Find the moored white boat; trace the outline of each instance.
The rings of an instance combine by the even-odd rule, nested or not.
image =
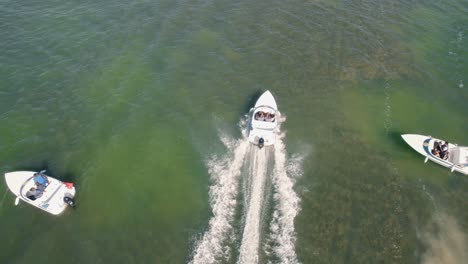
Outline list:
[[[36,187],[34,176],[35,172],[31,171],[18,171],[14,172],[5,173],[5,179],[8,187],[17,197],[15,203],[17,205],[20,199],[34,206],[54,215],[57,215],[63,212],[67,206],[73,206],[74,204],[75,189],[72,183],[64,182],[51,177],[47,176],[49,182],[47,186],[43,191],[41,196],[34,200],[27,197],[27,193],[32,187]]]
[[[459,146],[456,144],[448,143],[448,157],[445,159],[438,157],[431,152],[435,147],[436,142],[440,142],[444,143],[446,141],[428,136],[413,134],[405,134],[401,136],[410,146],[422,155],[426,157],[425,161],[430,160],[442,166],[450,168],[451,172],[456,171],[468,175],[468,146]]]
[[[259,146],[261,148],[265,146],[273,145],[275,142],[278,123],[278,119],[280,114],[277,108],[276,102],[273,96],[270,91],[266,91],[260,96],[255,105],[253,111],[251,118],[249,135],[248,140],[252,143]]]

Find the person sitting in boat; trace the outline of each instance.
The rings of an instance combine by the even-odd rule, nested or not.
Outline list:
[[[40,191],[44,191],[44,190],[47,186],[49,183],[48,177],[41,173],[34,173],[34,177],[33,178],[35,183],[37,187]]]
[[[254,118],[256,119],[254,120],[260,120],[262,118],[263,114],[263,113],[264,112],[260,111],[256,113]]]
[[[265,121],[266,115],[266,113],[265,113],[262,111],[261,110],[259,120],[261,121]]]
[[[42,196],[42,192],[38,189],[34,188],[36,187],[31,187],[31,189],[26,193],[26,197],[34,201],[35,200],[41,197]]]
[[[440,156],[439,152],[435,147],[434,150],[433,148],[431,152],[432,154],[433,155],[437,157],[440,158]]]
[[[448,153],[449,155],[448,148],[449,144],[446,140],[445,145],[444,143],[441,147],[440,157],[445,160],[448,159]]]
[[[441,150],[441,142],[440,142],[436,140],[434,143],[434,150],[438,151],[439,153]]]

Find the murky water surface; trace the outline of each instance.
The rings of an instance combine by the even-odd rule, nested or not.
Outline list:
[[[468,2],[461,0],[439,1],[185,1],[18,1],[2,0],[0,4],[0,172],[47,169],[51,176],[74,182],[77,187],[77,208],[55,218],[24,203],[16,207],[4,181],[0,181],[0,263],[390,263],[468,263],[468,181],[466,177],[431,163],[423,164],[424,158],[409,148],[399,137],[404,133],[426,134],[468,146]],[[281,140],[276,149],[257,151],[244,143],[245,116],[261,93],[267,89],[272,92],[285,119],[281,126]]]

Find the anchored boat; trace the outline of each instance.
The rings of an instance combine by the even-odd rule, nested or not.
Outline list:
[[[60,181],[44,174],[45,170],[38,173],[30,171],[18,171],[14,172],[5,173],[5,179],[8,187],[17,197],[15,201],[15,206],[22,200],[36,207],[54,215],[57,215],[63,212],[67,206],[73,207],[74,205],[75,188],[72,183]],[[39,174],[44,175],[47,182],[44,186],[44,188],[38,187],[35,178]]]
[[[441,145],[445,145],[446,141],[428,136],[423,135],[411,134],[405,134],[401,136],[410,146],[422,155],[426,157],[425,162],[430,160],[442,166],[450,168],[451,172],[456,171],[468,175],[468,146],[458,146],[457,144],[447,143],[446,147],[445,154],[441,156],[437,154],[439,149],[440,149]]]

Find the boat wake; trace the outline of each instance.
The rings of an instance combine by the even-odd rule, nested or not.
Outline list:
[[[246,185],[246,200],[245,208],[246,214],[245,219],[245,223],[240,250],[240,254],[238,262],[240,264],[258,263],[258,250],[260,241],[261,219],[265,193],[265,184],[270,151],[266,148],[259,149],[255,146],[251,145],[251,149],[249,154],[250,162],[249,174],[248,176],[250,184]]]
[[[208,228],[201,239],[197,242],[190,263],[194,264],[199,263],[207,264],[229,262],[233,262],[232,249],[239,248],[237,264],[273,263],[267,259],[275,259],[275,263],[299,263],[295,251],[296,234],[294,227],[294,220],[300,209],[300,199],[293,189],[296,178],[302,175],[302,157],[298,155],[288,159],[283,141],[284,133],[278,136],[274,147],[266,147],[261,149],[249,143],[244,132],[244,137],[239,140],[233,140],[223,136],[221,139],[227,148],[228,152],[221,157],[213,157],[206,162],[213,183],[210,189],[210,202],[213,214],[209,222]],[[237,219],[236,212],[238,208],[243,210],[242,219]],[[243,204],[238,204],[238,197],[241,193],[245,199]],[[272,211],[265,210],[272,201]],[[241,238],[236,239],[235,234],[242,234]],[[265,225],[266,219],[271,219],[269,223]],[[273,194],[272,200],[266,198]],[[268,233],[262,235],[262,231]],[[237,228],[239,221],[241,225]]]
[[[270,235],[269,239],[273,245],[272,250],[281,263],[298,263],[297,257],[295,251],[296,236],[294,226],[294,220],[300,209],[300,199],[293,189],[294,185],[294,179],[302,175],[302,163],[303,157],[298,155],[287,161],[285,147],[283,142],[284,134],[280,134],[275,145],[275,168],[273,176],[274,195],[273,196],[275,206],[274,207],[273,217],[270,226]]]
[[[213,216],[209,222],[208,229],[196,247],[191,263],[195,264],[199,263],[204,264],[219,263],[220,260],[229,258],[230,252],[230,248],[226,240],[232,232],[232,227],[237,201],[238,189],[240,172],[249,143],[244,139],[233,141],[223,137],[222,140],[228,149],[228,153],[224,156],[220,158],[216,157],[211,158],[207,163],[208,168],[213,182],[209,192],[210,200]]]
[[[384,112],[385,116],[384,121],[384,127],[387,134],[389,133],[392,127],[392,110],[391,91],[391,87],[389,83],[387,82],[386,81],[384,88],[384,93],[385,97],[384,102]]]

